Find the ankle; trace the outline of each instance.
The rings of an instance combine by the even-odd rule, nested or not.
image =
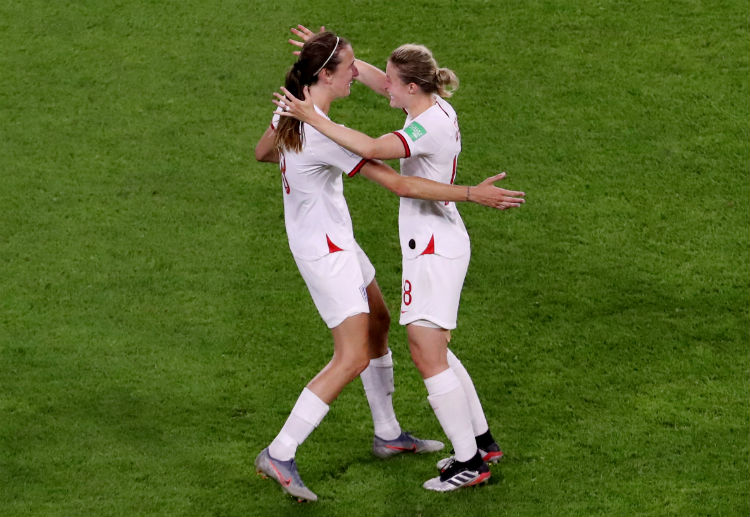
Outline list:
[[[475,437],[476,443],[478,448],[485,450],[490,446],[495,443],[495,441],[489,429],[484,433]]]

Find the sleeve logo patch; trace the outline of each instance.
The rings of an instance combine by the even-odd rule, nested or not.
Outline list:
[[[415,121],[410,124],[410,125],[403,130],[409,136],[412,141],[416,141],[427,133],[423,126]]]

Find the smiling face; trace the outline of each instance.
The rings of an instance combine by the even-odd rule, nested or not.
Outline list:
[[[327,77],[332,91],[335,98],[347,97],[350,93],[350,88],[354,78],[358,76],[358,71],[355,65],[355,59],[352,47],[347,45],[341,48],[338,54],[339,63],[333,72],[326,70]]]
[[[390,61],[388,61],[386,67],[386,81],[385,88],[390,98],[390,106],[396,108],[401,108],[406,109],[408,106],[413,87],[415,87],[404,83],[400,77],[398,72],[398,68]]]

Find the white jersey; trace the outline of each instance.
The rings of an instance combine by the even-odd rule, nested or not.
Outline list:
[[[309,125],[302,123],[303,147],[299,154],[285,149],[280,156],[286,230],[291,251],[296,258],[313,260],[339,250],[356,250],[357,246],[354,237],[351,219],[343,191],[342,172],[350,176],[355,175],[367,161],[352,153],[337,144]],[[316,106],[318,113],[326,115]]]
[[[450,104],[436,95],[435,104],[415,118],[407,117],[403,129],[395,132],[405,146],[406,156],[400,160],[400,173],[405,176],[417,176],[448,184],[454,183],[458,156],[461,150],[461,138],[456,113]],[[399,230],[402,253],[405,259],[414,258],[421,255],[435,254],[445,257],[454,258],[467,254],[470,249],[469,237],[455,203],[451,202],[401,198],[399,216]]]

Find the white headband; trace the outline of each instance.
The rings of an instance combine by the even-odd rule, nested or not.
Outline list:
[[[317,76],[322,70],[330,60],[333,56],[336,50],[340,40],[340,39],[337,35],[337,40],[335,45],[334,48],[329,56],[324,62],[321,66],[314,74],[314,76]]]

